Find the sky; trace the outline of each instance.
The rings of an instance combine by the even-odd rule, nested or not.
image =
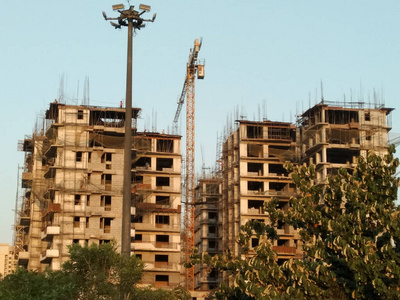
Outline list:
[[[151,12],[144,15],[150,18],[157,12],[156,20],[137,32],[134,38],[133,79],[133,105],[143,109],[138,124],[139,130],[170,132],[184,81],[188,56],[196,38],[203,38],[199,58],[205,59],[205,79],[196,81],[196,168],[199,173],[202,166],[211,167],[215,164],[217,138],[222,135],[239,115],[251,120],[295,121],[297,115],[321,100],[321,93],[326,101],[355,101],[374,102],[374,93],[378,96],[380,103],[395,109],[392,114],[392,133],[400,133],[399,89],[400,85],[400,0],[335,0],[257,0],[245,1],[223,0],[183,1],[147,0],[143,4],[151,5]],[[102,18],[102,10],[110,17],[119,16],[110,6],[120,3],[129,4],[126,0],[118,2],[103,0],[52,0],[22,1],[0,0],[0,39],[0,126],[2,141],[0,167],[0,243],[12,243],[18,168],[23,165],[24,153],[17,151],[18,141],[31,134],[39,117],[53,100],[61,96],[69,104],[82,104],[85,78],[89,81],[89,104],[97,106],[117,106],[125,99],[127,29],[117,30]],[[179,134],[185,135],[185,110],[182,109]],[[138,8],[139,2],[131,0],[130,5]]]

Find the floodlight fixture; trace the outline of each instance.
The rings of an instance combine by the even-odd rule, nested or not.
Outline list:
[[[124,4],[115,4],[117,5],[112,5],[112,9],[115,11],[116,10],[120,10],[125,8]]]
[[[142,4],[140,4],[139,7],[139,9],[145,11],[149,12],[151,10],[151,6]]]

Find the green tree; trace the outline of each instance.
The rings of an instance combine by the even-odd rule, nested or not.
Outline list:
[[[53,299],[64,300],[77,299],[78,295],[76,291],[74,279],[69,275],[59,271],[55,272],[47,272],[41,273],[28,271],[22,268],[18,268],[14,273],[8,275],[0,281],[0,299],[9,300],[55,300]]]
[[[65,263],[62,268],[63,272],[73,275],[76,281],[76,285],[79,292],[79,299],[95,300],[100,299],[121,299],[122,296],[125,299],[131,299],[136,283],[141,279],[143,268],[143,264],[140,259],[136,258],[135,256],[127,257],[116,252],[116,247],[114,242],[101,245],[93,244],[82,247],[78,244],[74,244],[69,247],[70,256],[70,260]]]
[[[266,203],[265,208],[270,217],[270,224],[265,224],[257,221],[249,222],[242,228],[238,240],[243,254],[252,254],[248,256],[232,257],[229,252],[212,258],[205,254],[202,261],[226,272],[235,278],[234,286],[221,285],[216,294],[217,299],[232,298],[241,299],[353,299],[398,299],[400,290],[400,210],[395,204],[399,182],[395,175],[400,160],[394,158],[394,147],[390,147],[388,154],[382,157],[370,152],[366,158],[360,156],[355,170],[340,169],[337,175],[329,178],[324,186],[315,185],[315,167],[286,165],[297,187],[297,196],[291,198],[289,211],[285,213],[279,209],[277,200]],[[304,252],[304,259],[290,259],[279,266],[276,253],[272,249],[272,241],[278,238],[275,228],[278,222],[288,224],[299,230]],[[259,238],[259,245],[250,250],[250,239],[255,236]]]

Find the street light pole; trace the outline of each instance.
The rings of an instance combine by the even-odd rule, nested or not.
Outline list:
[[[130,256],[131,250],[130,246],[131,236],[131,206],[136,207],[136,203],[132,202],[131,185],[132,144],[132,66],[133,62],[132,55],[133,43],[132,39],[133,33],[133,29],[139,29],[145,27],[144,22],[154,22],[156,15],[155,13],[152,19],[147,20],[141,18],[141,15],[147,11],[150,11],[150,6],[140,4],[139,8],[141,12],[134,10],[134,6],[130,6],[126,11],[123,4],[117,5],[113,5],[113,10],[117,10],[121,15],[117,18],[108,18],[105,12],[103,12],[103,17],[107,20],[117,20],[118,24],[111,21],[111,25],[115,27],[115,29],[119,29],[123,26],[128,26],[127,66],[126,89],[125,118],[124,152],[123,185],[122,221],[121,240],[121,254],[128,256]]]

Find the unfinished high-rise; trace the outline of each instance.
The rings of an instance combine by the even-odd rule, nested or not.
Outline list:
[[[287,161],[296,162],[297,155],[296,142],[296,128],[292,123],[265,121],[259,122],[240,120],[235,131],[229,136],[223,145],[223,192],[221,210],[222,224],[222,250],[230,249],[234,255],[240,255],[240,250],[236,237],[240,230],[240,226],[251,220],[257,220],[261,222],[268,222],[268,217],[265,213],[263,207],[265,201],[270,201],[275,198],[279,198],[279,206],[285,211],[288,207],[289,198],[294,194],[294,185],[283,165]],[[281,223],[277,228],[280,239],[274,243],[274,249],[278,254],[279,259],[291,258],[301,254],[301,249],[297,243],[296,233],[292,227]],[[254,237],[251,242],[253,247],[258,245],[258,240]]]
[[[322,185],[326,183],[327,177],[336,175],[339,168],[354,168],[358,156],[365,156],[371,150],[380,155],[386,154],[388,146],[388,133],[391,129],[390,114],[393,108],[387,108],[380,104],[354,103],[335,103],[321,102],[298,116],[296,125],[284,122],[238,120],[235,129],[231,131],[223,143],[222,164],[222,194],[219,202],[207,202],[203,196],[208,181],[200,180],[198,187],[196,226],[200,231],[196,236],[197,246],[202,252],[221,253],[229,249],[233,255],[241,255],[241,250],[236,240],[240,227],[250,220],[257,220],[261,222],[268,222],[268,218],[263,209],[264,202],[279,198],[279,207],[285,212],[289,207],[289,198],[295,194],[295,185],[283,165],[287,161],[296,164],[315,164],[317,177],[316,183]],[[302,257],[302,252],[298,234],[293,227],[278,223],[277,232],[280,238],[272,245],[278,256],[278,263],[291,258]],[[196,288],[200,290],[210,288],[210,275],[215,276],[217,283],[222,280],[221,274],[199,265],[196,280]],[[217,236],[207,235],[207,227],[220,224]],[[216,215],[217,220],[204,217],[208,211]],[[214,249],[214,243],[208,241],[212,238],[223,243]],[[255,236],[251,241],[251,247],[258,245],[258,241]],[[227,282],[232,282],[231,278],[224,277]]]
[[[220,206],[222,198],[222,176],[218,173],[208,178],[200,178],[195,190],[195,246],[199,254],[206,252],[211,255],[221,253],[222,247],[222,225],[220,217]],[[216,288],[221,278],[221,274],[215,269],[210,270],[207,265],[195,265],[195,290],[212,290]]]
[[[69,257],[68,246],[74,243],[85,244],[110,242],[114,238],[120,245],[122,218],[123,150],[124,137],[125,109],[69,105],[55,102],[51,103],[44,117],[42,129],[35,132],[19,144],[25,153],[24,171],[22,175],[22,199],[18,208],[18,218],[15,241],[18,264],[26,266],[30,270],[43,270],[47,267],[57,271]],[[178,285],[181,280],[180,251],[180,219],[181,214],[180,197],[181,167],[180,136],[156,133],[136,132],[136,122],[140,109],[133,108],[133,138],[131,178],[132,182],[132,195],[136,204],[131,211],[131,251],[145,262],[145,271],[142,283],[171,287]]]
[[[339,103],[329,103],[325,101],[312,107],[299,116],[298,120],[299,138],[299,147],[301,154],[301,161],[308,164],[315,164],[318,184],[323,184],[328,176],[335,175],[340,167],[345,168],[354,168],[358,156],[366,156],[368,151],[372,150],[379,155],[383,155],[387,152],[388,142],[388,133],[391,129],[391,123],[390,114],[393,108],[387,108],[380,104],[370,104],[361,102]]]

